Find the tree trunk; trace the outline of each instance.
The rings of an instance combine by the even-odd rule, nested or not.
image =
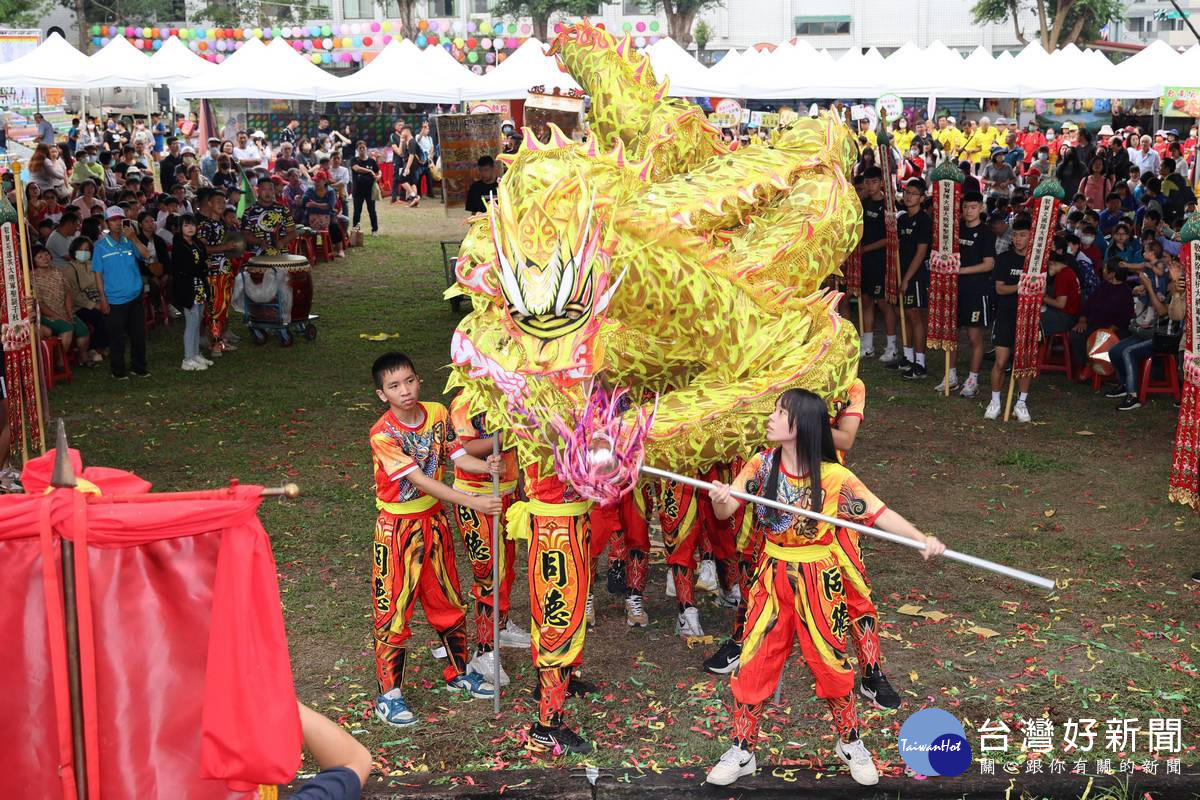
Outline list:
[[[76,18],[79,38],[78,47],[80,51],[86,53],[89,39],[89,30],[90,26],[88,25],[85,0],[74,0],[74,11]]]
[[[399,12],[402,25],[402,31],[405,36],[415,39],[416,24],[415,15],[415,0],[400,0],[399,5]]]
[[[693,38],[691,32],[692,24],[694,20],[694,13],[687,13],[675,11],[668,11],[668,33],[682,48],[687,49],[692,42]]]
[[[543,43],[547,43],[547,34],[548,30],[549,14],[544,14],[538,15],[536,14],[531,17],[533,29],[533,36],[538,39]]]

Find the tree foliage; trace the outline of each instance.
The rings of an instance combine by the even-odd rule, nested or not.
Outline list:
[[[696,17],[705,10],[722,5],[722,0],[649,0],[644,4],[652,10],[662,9],[668,19],[668,33],[677,43],[686,49],[693,41],[692,27]]]
[[[711,26],[703,19],[697,22],[692,32],[695,43],[696,43],[698,52],[705,50],[709,41],[711,40],[713,32]]]
[[[19,28],[26,28],[36,26],[48,10],[50,3],[46,0],[0,0],[0,18],[4,25]]]
[[[526,16],[531,17],[533,28],[533,35],[544,42],[547,38],[550,17],[556,13],[584,16],[594,11],[597,4],[586,0],[499,0],[493,12],[501,15]]]
[[[1085,42],[1099,38],[1101,28],[1111,22],[1121,20],[1125,7],[1125,0],[978,0],[971,9],[975,24],[1010,22],[1019,41],[1024,44],[1035,37],[1048,52],[1072,43]],[[1037,30],[1027,31],[1022,28],[1022,17],[1032,12],[1036,21]]]

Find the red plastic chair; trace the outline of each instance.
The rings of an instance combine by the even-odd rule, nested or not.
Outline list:
[[[1178,378],[1176,355],[1168,353],[1155,353],[1143,362],[1140,375],[1138,401],[1145,404],[1148,394],[1170,394],[1176,402],[1181,402],[1181,389]],[[1153,363],[1160,362],[1164,371],[1164,378],[1157,381],[1151,380]]]
[[[1054,334],[1042,341],[1039,354],[1039,371],[1043,373],[1052,372],[1063,372],[1071,382],[1075,380],[1075,370],[1070,348],[1069,334],[1064,332]],[[1058,345],[1057,358],[1055,344]]]
[[[40,345],[43,376],[47,389],[52,389],[58,381],[65,380],[69,385],[74,381],[68,356],[63,347],[61,340],[56,336],[40,338]]]

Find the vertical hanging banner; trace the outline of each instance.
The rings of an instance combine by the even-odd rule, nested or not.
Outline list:
[[[961,262],[959,247],[959,229],[963,174],[951,161],[944,161],[929,174],[933,186],[934,238],[930,264],[929,324],[927,346],[933,349],[942,349],[948,352],[956,349],[958,338],[957,304],[958,290],[958,274]]]
[[[1200,247],[1196,246],[1200,238],[1200,219],[1194,216],[1182,227],[1181,236],[1185,242],[1180,255],[1186,304],[1183,332],[1184,382],[1174,445],[1168,499],[1200,510],[1200,326]]]
[[[12,436],[12,447],[21,447],[23,458],[27,458],[30,449],[37,451],[42,425],[34,365],[36,338],[31,316],[31,305],[24,291],[25,284],[16,222],[18,212],[4,199],[0,197],[0,267],[3,281],[0,287],[0,344],[4,353],[4,379],[8,396],[8,419]]]
[[[1056,179],[1041,181],[1034,193],[1037,204],[1036,212],[1033,220],[1032,239],[1024,270],[1018,284],[1018,302],[1012,373],[1013,379],[1038,375],[1038,349],[1040,330],[1040,312],[1047,282],[1047,267],[1053,246],[1054,234],[1064,191]]]

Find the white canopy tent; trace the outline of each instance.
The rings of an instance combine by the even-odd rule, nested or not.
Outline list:
[[[161,48],[153,53],[149,59],[149,79],[152,84],[172,86],[177,83],[211,73],[217,65],[195,54],[177,36],[170,36],[163,44]]]
[[[727,96],[737,91],[735,86],[723,84],[719,76],[713,76],[710,69],[700,63],[671,38],[665,37],[650,46],[644,51],[649,60],[657,81],[669,80],[668,95],[676,97],[715,96]]]
[[[520,45],[505,61],[471,85],[462,90],[461,100],[486,99],[490,100],[521,99],[526,97],[530,88],[536,86],[543,86],[548,93],[557,88],[564,91],[581,89],[570,76],[559,69],[555,57],[545,56],[545,46],[538,39],[530,38]]]
[[[216,99],[249,99],[316,100],[322,92],[333,89],[339,79],[325,72],[295,51],[286,40],[277,37],[267,46],[257,39],[251,39],[208,74],[175,84],[172,88],[175,94],[184,97]]]
[[[150,58],[136,48],[122,35],[118,34],[98,51],[88,58],[89,70],[93,76],[87,83],[89,88],[132,87],[150,86],[153,82],[150,73]]]
[[[376,57],[357,72],[330,83],[319,92],[318,99],[325,101],[389,101],[431,103],[457,102],[461,81],[456,81],[453,75],[444,71],[430,75],[430,67],[421,50],[408,39],[394,39],[385,46]],[[420,75],[420,81],[411,79]],[[459,67],[459,72],[468,72]]]
[[[55,33],[45,39],[37,48],[21,57],[0,65],[0,84],[32,88],[49,88],[80,89],[85,87],[93,75],[88,57],[69,44],[63,37]]]
[[[451,89],[453,94],[453,102],[457,102],[465,90],[475,85],[482,78],[460,63],[443,46],[430,46],[421,52],[422,75]]]

